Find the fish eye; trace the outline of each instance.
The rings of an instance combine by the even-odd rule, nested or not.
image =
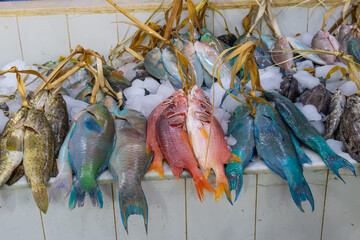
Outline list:
[[[174,109],[175,106],[174,105],[170,105],[169,107],[170,109]]]
[[[205,107],[202,103],[201,106],[204,110],[206,107],[206,105]]]

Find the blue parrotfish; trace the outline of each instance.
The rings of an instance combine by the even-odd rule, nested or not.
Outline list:
[[[303,169],[300,162],[297,157],[297,154],[286,126],[281,117],[272,106],[264,102],[258,104],[256,108],[256,114],[254,120],[254,127],[255,140],[257,152],[260,158],[263,159],[267,166],[274,172],[284,179],[287,180],[292,198],[299,209],[303,212],[301,203],[308,200],[311,205],[313,212],[314,208],[314,200],[310,189],[303,175]]]
[[[114,147],[115,137],[115,128],[114,121],[111,114],[104,105],[96,104],[87,107],[80,113],[70,134],[70,137],[68,145],[68,155],[70,164],[76,175],[76,181],[71,192],[69,202],[69,208],[73,209],[77,203],[79,207],[83,206],[86,192],[89,193],[93,206],[99,205],[102,209],[103,202],[101,192],[96,179],[104,170],[107,166]]]
[[[292,130],[297,138],[306,145],[318,153],[321,157],[325,163],[333,173],[343,181],[341,177],[338,172],[338,169],[345,167],[352,171],[355,176],[355,171],[354,166],[345,159],[336,154],[328,145],[324,139],[321,135],[306,118],[296,106],[288,99],[275,92],[266,92],[265,97],[267,100],[275,102],[275,106],[276,110],[280,113],[282,117]]]
[[[153,154],[146,151],[146,118],[137,111],[129,109],[125,109],[116,117],[119,117],[115,121],[117,140],[114,150],[110,159],[109,167],[111,172],[117,183],[119,191],[119,199],[120,211],[124,227],[128,232],[128,217],[133,214],[143,215],[146,230],[147,232],[148,218],[148,208],[145,196],[141,185],[141,181],[151,162]]]

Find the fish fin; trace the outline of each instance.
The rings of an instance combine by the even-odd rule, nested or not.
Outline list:
[[[222,193],[225,193],[227,198],[231,205],[233,205],[232,200],[232,198],[230,190],[228,181],[224,171],[224,169],[221,170],[223,171],[216,171],[215,173],[216,177],[216,181],[215,198],[216,203],[219,200]]]
[[[260,155],[261,160],[262,158],[265,163],[269,168],[271,170],[275,173],[279,175],[281,178],[286,179],[286,177],[282,170],[276,165],[271,163],[272,162],[268,162],[261,156]]]
[[[226,178],[227,176],[230,191],[235,190],[235,197],[234,202],[237,200],[242,188],[243,184],[243,163],[241,162],[231,162],[226,165],[225,170]]]
[[[202,128],[201,130],[200,128],[200,132],[202,136],[206,139],[210,138],[209,137],[209,136],[206,130],[204,129],[206,128]]]
[[[200,165],[200,169],[206,179],[208,179],[208,177],[210,173],[211,169],[207,169],[201,166]]]
[[[213,187],[206,179],[197,167],[194,167],[190,169],[187,169],[190,173],[192,175],[197,193],[200,200],[202,202],[205,196],[204,195],[204,189],[208,190],[211,194],[215,193],[215,191]]]
[[[70,173],[62,174],[60,171],[59,173],[56,177],[50,189],[49,198],[50,199],[51,199],[55,191],[55,190],[64,188],[65,190],[66,188],[66,194],[65,198],[68,196],[71,190],[72,186],[72,172]]]
[[[233,153],[231,153],[229,158],[227,162],[227,163],[238,162],[242,162],[242,159],[240,157]]]
[[[101,134],[102,132],[103,134],[103,131],[101,127],[95,120],[91,118],[88,118],[86,119],[84,124],[87,129],[94,131]]]
[[[319,153],[325,163],[333,173],[345,183],[345,182],[340,175],[338,171],[341,168],[345,167],[347,168],[356,176],[355,170],[353,165],[348,161],[344,158],[338,155],[329,148],[329,151],[326,151],[326,153]]]
[[[98,184],[96,184],[96,187],[92,189],[89,193],[90,198],[92,202],[92,205],[95,206],[99,206],[101,208],[103,207],[103,203],[102,194]]]
[[[146,153],[149,154],[153,151],[149,144],[148,143],[147,141],[146,144]]]
[[[304,163],[312,164],[312,161],[310,159],[305,153],[301,147],[298,141],[295,136],[291,133],[289,131],[291,139],[298,156],[298,160],[299,159],[301,164],[306,164]]]
[[[49,203],[48,198],[47,189],[45,185],[41,183],[39,184],[32,184],[32,191],[35,202],[39,209],[45,214],[47,213]]]
[[[133,190],[129,193],[127,190],[125,193],[123,191],[119,190],[119,199],[120,211],[123,224],[124,228],[128,234],[128,217],[135,214],[137,215],[141,215],[143,216],[145,228],[147,234],[148,228],[148,207],[146,199],[142,188],[140,184],[139,184],[135,187],[131,189]]]
[[[304,211],[302,207],[301,202],[308,200],[311,205],[312,209],[313,212],[314,210],[314,200],[310,189],[305,179],[302,180],[304,181],[300,184],[293,186],[289,181],[289,187],[291,194],[292,197],[295,203],[302,213]]]
[[[154,171],[158,173],[158,175],[162,178],[164,178],[163,161],[163,157],[161,153],[162,152],[154,152],[154,157],[147,171],[148,172]]]
[[[75,208],[76,204],[78,204],[78,207],[82,207],[84,205],[85,195],[85,191],[81,188],[79,183],[77,179],[75,183],[76,184],[74,184],[70,194],[69,203],[69,209],[71,209]]]

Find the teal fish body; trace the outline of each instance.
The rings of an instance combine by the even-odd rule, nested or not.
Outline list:
[[[100,189],[96,181],[96,179],[104,170],[107,166],[114,146],[115,136],[115,130],[114,121],[110,112],[102,105],[96,104],[87,107],[78,118],[71,132],[68,147],[68,155],[70,164],[76,175],[76,181],[73,187],[70,195],[69,204],[70,209],[74,208],[77,203],[79,207],[83,206],[86,192],[89,193],[93,205],[99,205],[102,209],[102,197]]]
[[[254,151],[255,146],[253,118],[250,113],[251,112],[250,107],[245,104],[241,103],[230,118],[228,134],[226,135],[230,136],[230,134],[237,140],[236,144],[232,148],[232,153],[236,154],[241,160],[241,162],[231,162],[226,165],[225,172],[229,182],[230,191],[235,190],[236,194],[235,201],[237,200],[243,184],[243,169],[247,166],[251,159]]]
[[[302,142],[315,151],[319,154],[325,163],[334,174],[342,180],[342,179],[338,172],[338,169],[345,167],[352,171],[355,174],[354,166],[345,159],[337,155],[328,145],[324,139],[317,131],[296,106],[288,99],[275,92],[265,92],[265,98],[270,101],[274,101],[276,110],[280,113],[283,118],[292,130],[297,138]]]
[[[169,47],[166,47],[161,50],[161,56],[164,67],[166,71],[172,78],[170,79],[168,79],[175,88],[178,89],[182,88],[181,76],[178,69],[178,62],[175,54],[173,50]]]
[[[347,50],[348,54],[352,55],[356,63],[360,64],[360,39],[359,37],[355,37],[350,40],[349,41],[347,45]]]
[[[182,50],[182,53],[189,61],[193,70],[194,78],[194,82],[197,86],[201,87],[203,83],[204,79],[204,71],[203,69],[200,61],[196,54],[193,44],[191,42],[187,42],[184,46]]]
[[[154,77],[158,79],[164,80],[166,75],[166,71],[162,62],[161,54],[161,50],[157,47],[156,47],[150,51],[145,55],[144,64],[146,71],[152,75]]]
[[[200,41],[204,43],[213,48],[220,53],[224,51],[226,49],[223,43],[211,33],[209,32],[208,32],[201,36]]]
[[[303,169],[297,157],[297,154],[286,126],[283,122],[279,114],[269,105],[265,103],[259,103],[256,108],[256,114],[254,120],[254,133],[257,152],[260,158],[264,160],[264,161],[270,169],[288,182],[290,191],[293,199],[298,208],[303,212],[301,202],[308,200],[314,211],[314,200],[310,189],[303,175]]]
[[[114,150],[110,159],[109,168],[118,185],[120,211],[124,227],[128,232],[128,217],[133,214],[138,214],[143,216],[146,230],[147,232],[148,216],[148,209],[146,199],[141,185],[141,181],[151,162],[153,155],[154,154],[146,152],[146,118],[136,111],[128,109],[124,113],[119,115],[122,119],[115,119],[117,140]]]

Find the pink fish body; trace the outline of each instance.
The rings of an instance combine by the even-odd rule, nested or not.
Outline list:
[[[198,163],[190,144],[186,127],[187,99],[185,95],[178,95],[165,109],[158,118],[156,124],[157,140],[163,155],[165,159],[169,164],[174,175],[178,180],[184,168],[192,175],[198,195],[201,202],[204,196],[204,189],[207,189],[211,193],[215,191],[209,182],[204,177],[198,167]]]
[[[216,182],[215,199],[217,200],[224,191],[231,201],[231,196],[227,179],[225,173],[224,166],[228,161],[230,157],[230,152],[227,146],[227,143],[225,139],[225,135],[219,123],[215,117],[213,119],[211,128],[211,116],[212,106],[209,99],[199,87],[194,86],[188,97],[188,110],[186,124],[193,149],[196,157],[199,162],[201,170],[206,178],[207,178],[212,168],[214,170],[216,177]]]
[[[319,30],[314,36],[312,40],[312,47],[322,50],[333,52],[339,51],[339,43],[337,39],[328,32],[323,30]],[[336,60],[336,56],[327,54],[319,54],[319,57],[323,59],[328,64],[334,64],[335,60]]]

